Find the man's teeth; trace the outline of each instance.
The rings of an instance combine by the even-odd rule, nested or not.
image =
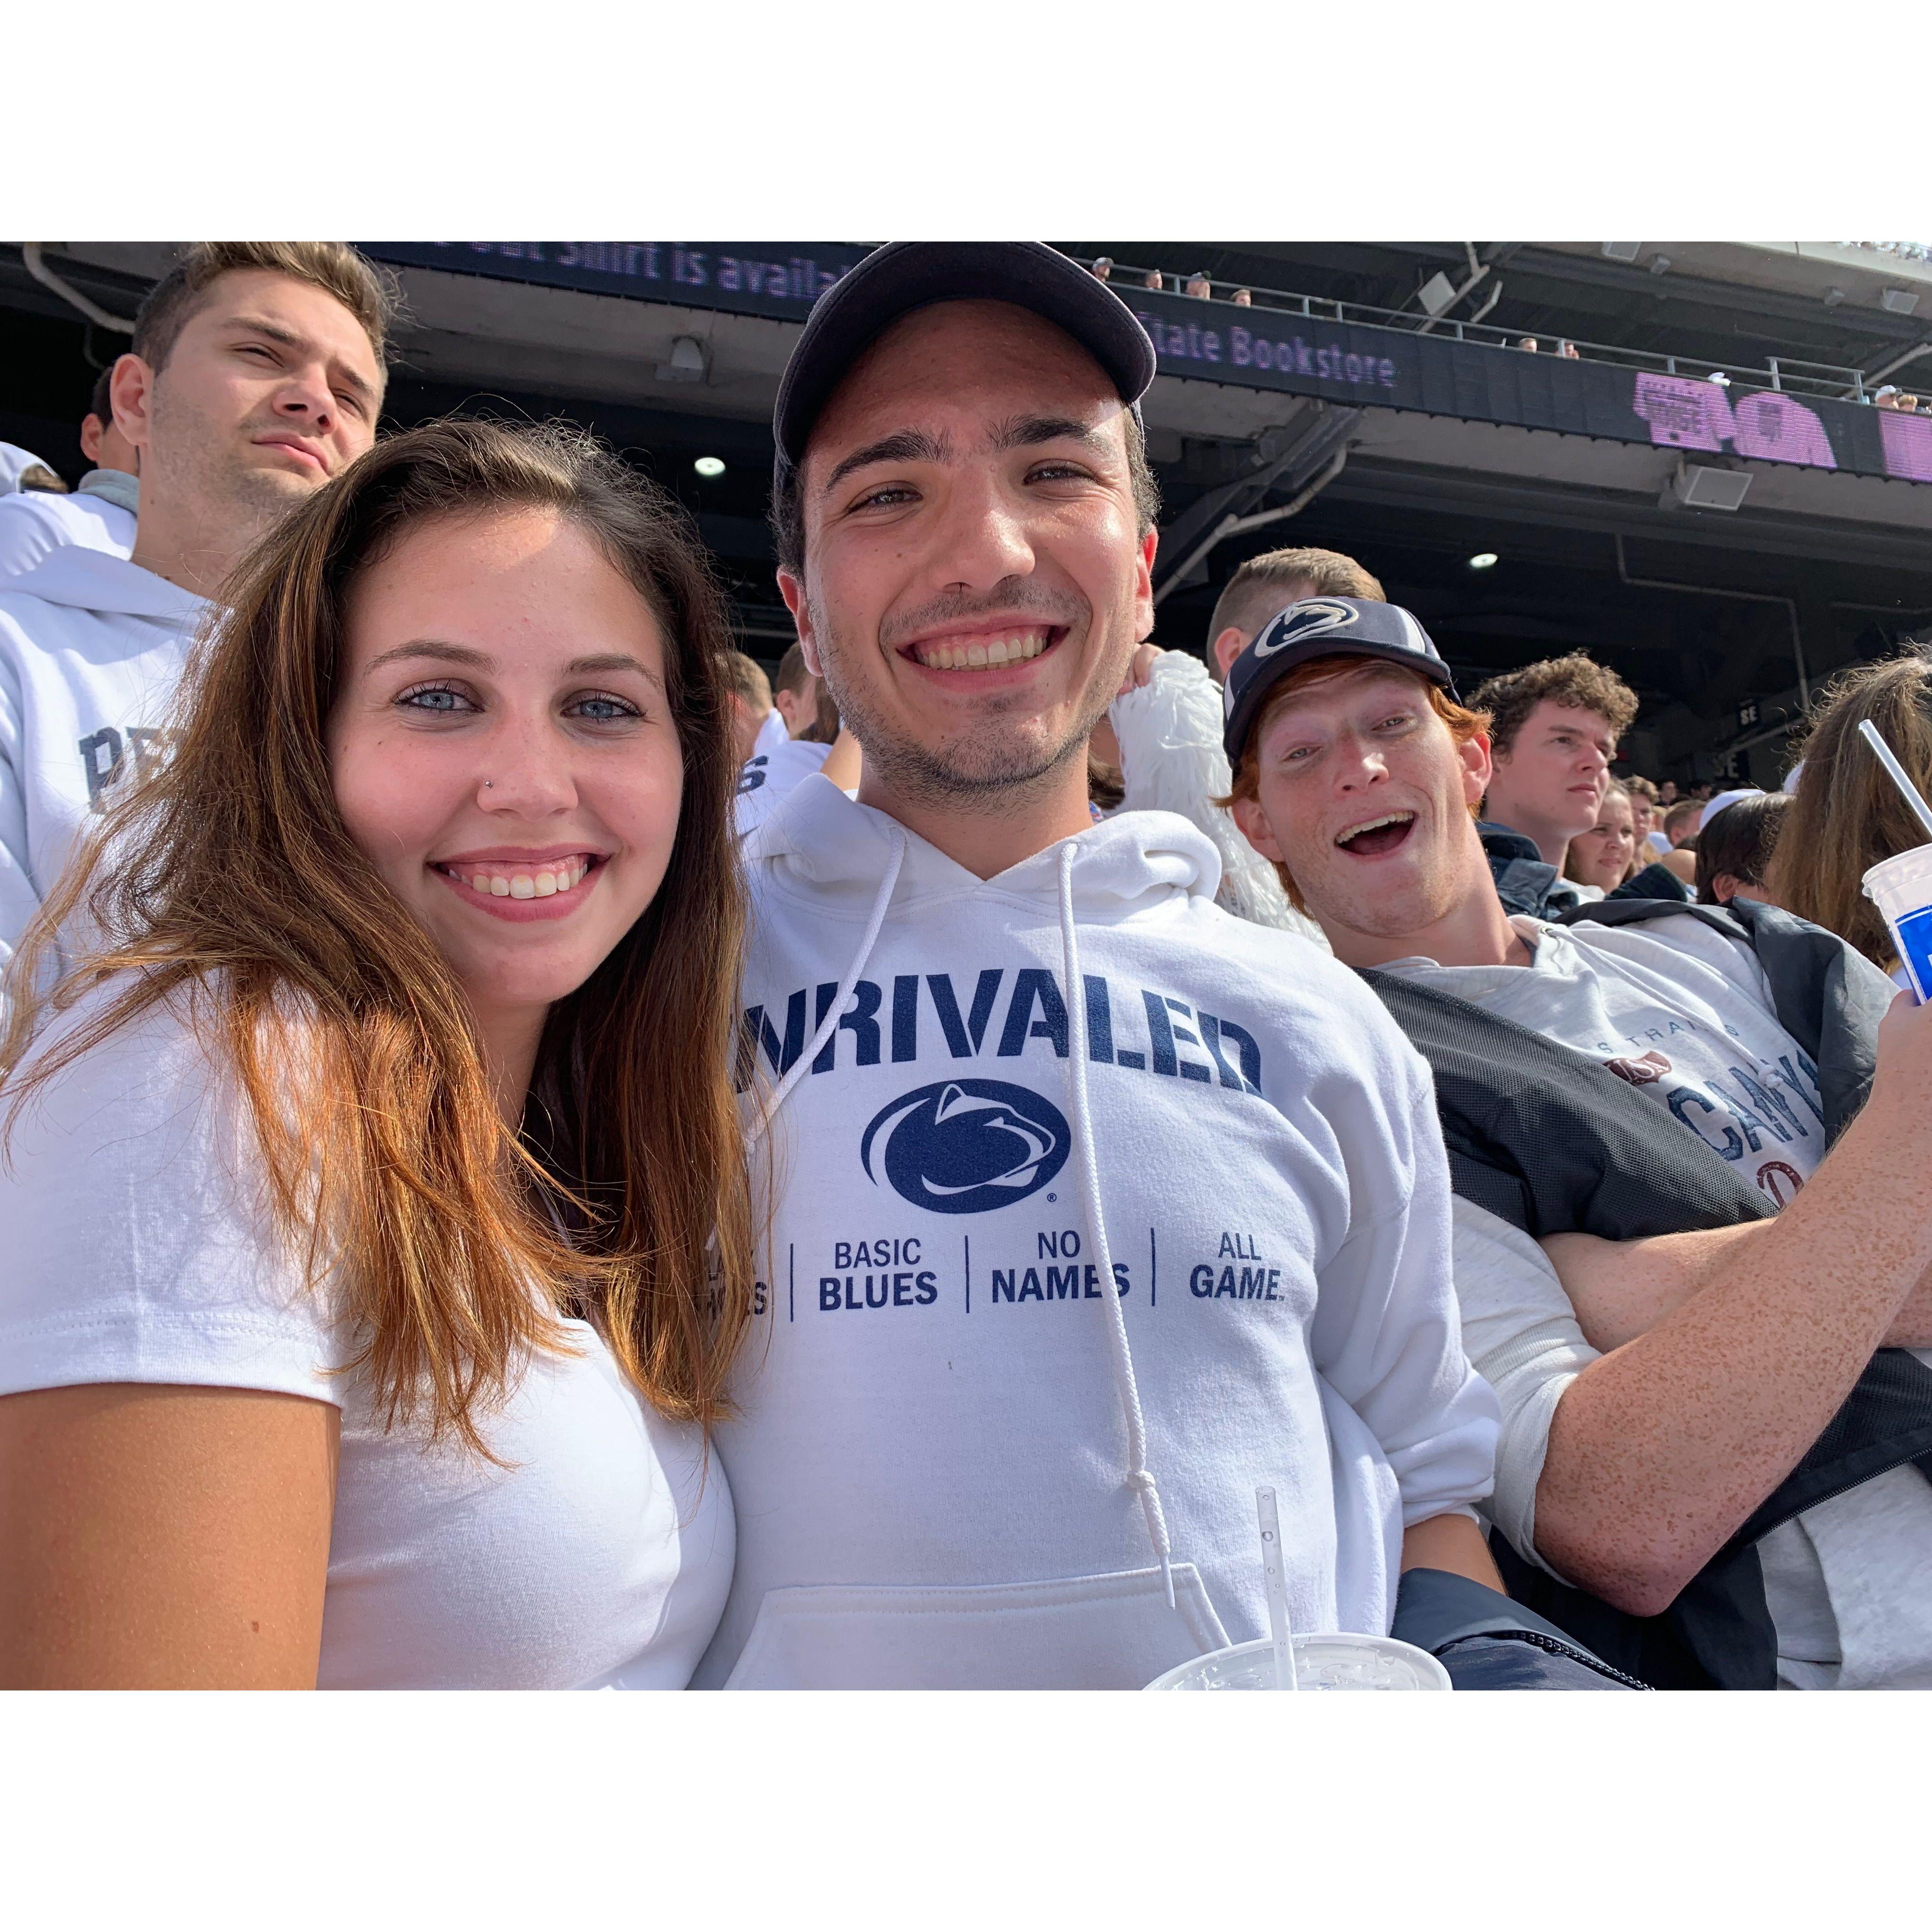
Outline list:
[[[525,899],[548,897],[574,888],[591,869],[592,859],[582,855],[539,866],[512,869],[500,865],[444,866],[440,869],[478,892],[491,896]]]
[[[940,640],[913,646],[916,660],[926,667],[951,670],[989,668],[1028,661],[1039,656],[1046,646],[1048,633],[1042,628],[1008,635],[978,638],[955,642]]]
[[[1390,825],[1406,825],[1413,819],[1413,813],[1400,812],[1388,814],[1354,826],[1338,836],[1335,842],[1338,844],[1347,844],[1364,834]]]

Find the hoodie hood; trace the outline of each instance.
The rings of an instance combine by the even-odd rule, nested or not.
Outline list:
[[[139,514],[139,482],[135,476],[122,470],[98,467],[88,472],[82,478],[76,493],[95,495],[134,514]]]
[[[4,588],[9,595],[32,595],[51,604],[104,616],[124,616],[152,620],[178,630],[192,630],[209,608],[208,602],[121,556],[75,544],[63,544],[31,569],[7,580]]]
[[[34,453],[20,446],[0,441],[0,494],[12,494],[19,488],[19,479],[26,471],[38,467],[52,468]]]
[[[936,910],[946,901],[987,894],[1055,911],[1060,899],[1060,848],[1075,846],[1074,907],[1081,920],[1108,923],[1186,900],[1213,902],[1222,874],[1220,856],[1210,840],[1178,815],[1165,812],[1124,812],[1055,843],[989,879],[983,880],[883,812],[854,801],[820,776],[801,782],[745,846],[745,854],[760,887],[809,902],[815,915],[865,921],[898,842],[904,852],[890,903],[896,913]]]

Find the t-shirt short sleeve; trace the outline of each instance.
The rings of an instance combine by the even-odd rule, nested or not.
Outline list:
[[[247,1114],[184,1016],[158,1007],[70,1063],[30,1098],[14,1123],[10,1159],[0,1173],[0,1394],[109,1382],[234,1387],[300,1395],[341,1406],[344,1349],[298,1254],[278,1237],[266,1208],[262,1169]],[[97,994],[51,1030],[38,1053],[99,1010]]]
[[[1598,1355],[1586,1340],[1556,1272],[1538,1245],[1516,1228],[1458,1196],[1452,1204],[1454,1270],[1465,1346],[1474,1368],[1494,1389],[1502,1411],[1494,1490],[1484,1509],[1523,1558],[1549,1570],[1534,1547],[1534,1503],[1556,1406],[1575,1379]]]

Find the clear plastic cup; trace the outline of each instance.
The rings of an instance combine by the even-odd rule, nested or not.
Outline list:
[[[1425,1651],[1394,1638],[1349,1634],[1312,1634],[1292,1636],[1299,1689],[1306,1691],[1449,1690],[1453,1688],[1448,1673],[1439,1661]],[[1171,1670],[1144,1688],[1148,1690],[1272,1690],[1276,1688],[1273,1643],[1264,1637],[1211,1652]]]
[[[1880,861],[1863,874],[1863,889],[1886,920],[1900,958],[1920,1000],[1932,997],[1932,843]]]

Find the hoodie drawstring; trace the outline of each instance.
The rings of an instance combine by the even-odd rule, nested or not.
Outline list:
[[[1062,847],[1059,869],[1060,909],[1070,1028],[1069,1053],[1074,1101],[1074,1139],[1080,1168],[1088,1233],[1101,1276],[1114,1386],[1126,1424],[1128,1442],[1126,1486],[1139,1496],[1150,1538],[1160,1565],[1168,1604],[1177,1607],[1168,1534],[1156,1479],[1145,1466],[1146,1432],[1120,1300],[1114,1275],[1102,1212],[1087,1080],[1087,1012],[1084,986],[1079,968],[1072,882],[1077,842],[1070,839]]]
[[[888,821],[886,827],[891,842],[891,853],[859,946],[832,1002],[806,1047],[783,1076],[746,1138],[747,1152],[758,1144],[792,1090],[833,1035],[875,945],[908,850],[907,836],[897,824]]]

